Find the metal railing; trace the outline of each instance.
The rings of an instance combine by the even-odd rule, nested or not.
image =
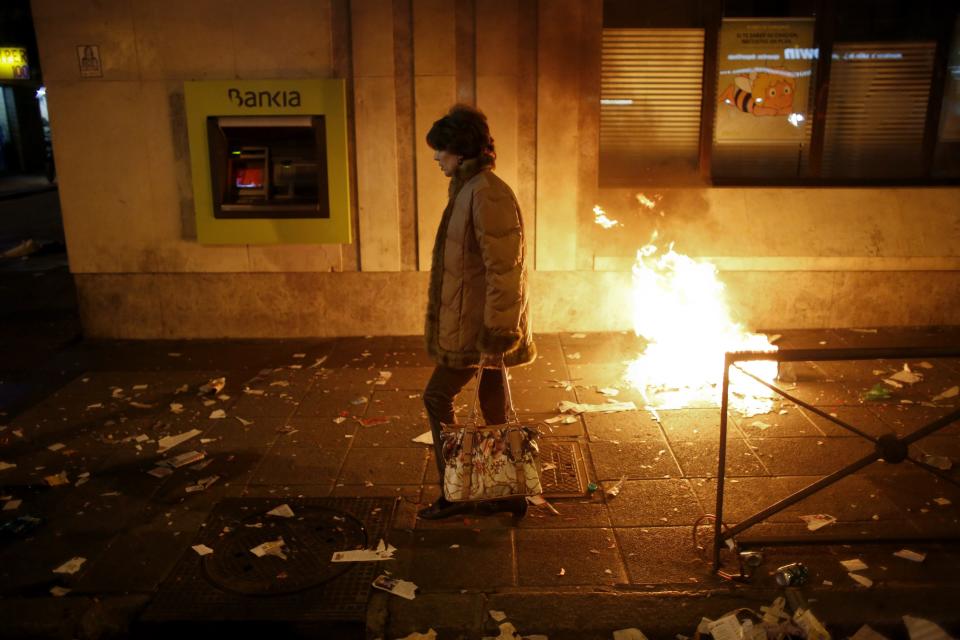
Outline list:
[[[960,482],[937,468],[909,456],[910,445],[960,419],[960,409],[951,412],[901,437],[893,433],[874,436],[792,395],[736,365],[737,362],[757,361],[798,362],[871,360],[886,359],[909,360],[927,358],[960,358],[960,348],[848,348],[844,349],[802,349],[767,352],[756,351],[728,352],[725,357],[721,406],[719,456],[717,480],[717,494],[714,530],[713,568],[715,572],[720,570],[720,553],[724,545],[735,542],[734,537],[756,524],[819,491],[879,460],[892,464],[907,461],[959,487]],[[873,452],[818,480],[730,527],[723,526],[723,510],[730,376],[731,366],[783,397],[850,432],[872,442],[875,447]],[[863,540],[777,537],[765,539],[764,544],[792,544],[858,542]],[[883,539],[887,542],[905,542],[907,538]]]

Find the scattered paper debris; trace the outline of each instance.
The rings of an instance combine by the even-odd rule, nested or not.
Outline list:
[[[623,402],[612,402],[604,404],[586,404],[569,401],[562,401],[558,403],[557,410],[561,413],[573,414],[590,413],[606,413],[637,410],[637,407],[633,401]]]
[[[367,397],[363,396],[359,396],[349,400],[350,404],[356,406],[364,404],[368,402]]]
[[[2,511],[10,511],[18,509],[22,503],[22,499],[8,499],[4,504]]]
[[[807,515],[799,516],[807,525],[808,530],[815,531],[825,526],[835,523],[837,519],[833,516],[828,514],[813,514],[811,515]]]
[[[239,416],[233,416],[241,425],[245,427],[254,424],[254,421],[250,420],[247,420]]]
[[[926,557],[925,553],[916,552],[908,549],[903,549],[893,553],[894,556],[898,557],[915,562],[923,562]]]
[[[82,566],[86,562],[86,558],[77,556],[79,557],[74,557],[64,563],[53,570],[54,573],[71,575],[76,573]]]
[[[319,367],[327,360],[329,356],[325,355],[320,358],[316,358],[314,363],[307,368],[314,368]]]
[[[220,479],[220,475],[213,475],[199,480],[193,485],[187,486],[184,490],[188,493],[192,493],[204,491]]]
[[[862,560],[858,559],[853,559],[849,560],[843,560],[839,563],[844,567],[846,571],[851,572],[866,570],[868,567]]]
[[[814,616],[813,612],[809,609],[804,610],[798,609],[794,615],[794,621],[804,632],[807,640],[830,640],[831,636],[821,622]]]
[[[937,497],[932,500],[937,504],[941,506],[946,506],[952,504],[952,503],[949,499],[941,497]]]
[[[386,544],[381,538],[376,549],[367,549],[340,551],[334,552],[331,559],[332,562],[355,562],[391,560],[397,548]]]
[[[191,547],[198,555],[202,557],[213,553],[215,551],[206,545],[202,544],[198,544]]]
[[[597,388],[597,392],[605,396],[615,397],[620,393],[619,389],[610,387],[606,387],[602,388]]]
[[[70,482],[66,471],[61,471],[60,473],[46,476],[45,475],[44,479],[47,484],[52,487],[66,485]]]
[[[612,486],[606,490],[606,495],[611,498],[617,497],[622,489],[627,477],[626,475],[623,475],[616,484]]]
[[[18,467],[16,463],[10,463],[2,461],[0,461],[0,471],[1,471],[10,469]]]
[[[211,419],[221,419],[226,418],[226,412],[222,409],[217,409],[212,411],[209,417]]]
[[[130,401],[129,404],[132,407],[142,409],[150,409],[156,406],[153,404],[144,403],[137,401]]]
[[[412,439],[413,442],[415,442],[432,446],[434,443],[432,431],[427,431],[423,433]]]
[[[170,403],[169,406],[171,413],[178,414],[182,413],[184,408],[183,404],[179,403]]]
[[[372,416],[374,417],[362,418],[357,418],[355,419],[360,425],[365,427],[376,426],[389,423],[390,422],[390,418],[386,416]]]
[[[159,464],[175,469],[191,464],[193,464],[205,458],[205,453],[197,451],[190,451],[178,455],[174,457],[163,460]]]
[[[848,573],[849,577],[865,588],[870,588],[873,584],[873,580],[865,576],[855,573]]]
[[[627,628],[625,629],[617,630],[613,631],[613,640],[648,640],[643,632],[636,628]],[[744,640],[749,640],[745,638]]]
[[[271,382],[270,385],[271,386],[287,387],[290,386],[290,382],[286,380],[277,380]]]
[[[928,620],[907,615],[904,615],[902,618],[908,632],[910,640],[953,640],[951,636],[944,631],[940,626],[933,622]]]
[[[265,394],[265,390],[256,389],[252,389],[248,387],[243,388],[243,393],[249,395],[255,395],[260,396]]]
[[[493,620],[499,623],[504,621],[507,617],[506,613],[502,611],[494,610],[489,610],[488,613]]]
[[[283,552],[283,548],[286,544],[282,536],[275,540],[265,542],[249,550],[258,557],[271,556],[279,557],[284,560],[288,559],[287,555]]]
[[[285,503],[272,509],[265,514],[278,517],[289,518],[294,517],[294,513],[292,509],[288,504]]]
[[[714,640],[741,640],[741,626],[735,614],[729,614],[708,624],[708,629]]]
[[[341,424],[347,420],[348,419],[344,416],[340,416],[336,417],[331,420],[336,424]]]
[[[65,448],[66,445],[62,443],[56,443],[48,446],[47,449],[53,452],[55,452]]]
[[[418,587],[412,582],[390,577],[384,573],[376,578],[372,584],[374,588],[380,589],[409,600],[415,599],[415,592]]]
[[[54,586],[48,591],[55,597],[62,597],[68,594],[72,591],[71,589],[59,586]]]
[[[379,371],[379,377],[374,384],[379,385],[385,385],[389,381],[392,376],[392,372],[388,371]]]
[[[545,507],[554,515],[561,516],[560,512],[549,502],[541,494],[526,497],[527,502],[536,506],[541,506]]]
[[[890,379],[907,384],[914,384],[922,379],[922,375],[915,373],[911,371],[908,364],[904,363],[903,369],[890,377]]]
[[[932,401],[935,402],[956,397],[960,394],[960,386],[954,386],[949,388],[937,395],[932,398]]]
[[[201,434],[202,432],[197,429],[193,429],[173,436],[167,436],[159,439],[158,444],[158,453],[162,453],[176,446]]]
[[[750,426],[755,427],[761,430],[765,430],[774,425],[772,425],[763,421],[758,420],[750,423]]]
[[[157,478],[163,478],[168,476],[173,473],[173,469],[163,466],[157,466],[147,472],[148,474]]]
[[[573,339],[582,339],[586,337],[586,334],[582,333],[575,333],[570,336]]]
[[[565,576],[566,572],[565,573],[565,568],[561,567],[557,575],[560,576]]]
[[[888,399],[891,398],[891,391],[880,382],[869,389],[864,394],[864,398],[871,401]]]
[[[215,395],[220,393],[223,389],[225,387],[226,381],[225,377],[212,379],[197,389],[200,394],[206,394]]]

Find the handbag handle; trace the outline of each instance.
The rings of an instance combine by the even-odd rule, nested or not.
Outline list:
[[[512,401],[512,396],[509,381],[508,372],[505,364],[501,358],[500,364],[504,389],[507,412],[507,423],[519,423],[519,419]],[[472,407],[468,417],[468,424],[477,425],[480,382],[483,374],[484,368],[479,365],[477,376],[477,383]]]

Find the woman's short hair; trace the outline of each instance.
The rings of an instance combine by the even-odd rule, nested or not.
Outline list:
[[[434,122],[426,137],[426,141],[433,149],[447,152],[462,156],[466,159],[480,158],[483,165],[493,165],[496,157],[493,139],[490,134],[486,116],[479,110],[465,104],[455,104],[446,115]]]

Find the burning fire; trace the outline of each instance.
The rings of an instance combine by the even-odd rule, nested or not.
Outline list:
[[[725,353],[733,351],[777,351],[765,336],[748,332],[732,319],[725,300],[723,283],[719,281],[715,265],[675,252],[671,243],[663,254],[654,243],[657,237],[656,232],[650,242],[639,250],[633,268],[632,303],[634,332],[648,341],[645,350],[628,365],[626,376],[628,382],[643,393],[648,402],[659,408],[682,408],[705,401],[716,403],[720,397]],[[730,407],[746,415],[768,413],[772,407],[770,390],[731,367],[730,374]],[[774,361],[757,361],[738,364],[745,370],[769,382],[776,377],[777,367]]]

